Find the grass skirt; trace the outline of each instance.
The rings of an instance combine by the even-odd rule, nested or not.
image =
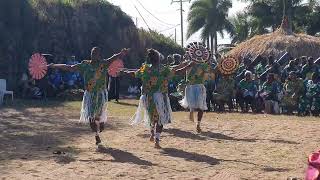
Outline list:
[[[181,106],[187,109],[188,107],[191,111],[199,109],[202,110],[207,110],[206,95],[206,90],[205,86],[201,84],[196,84],[198,85],[188,85],[185,90],[185,94],[184,98],[180,101]]]
[[[154,103],[159,116],[159,121],[161,125],[165,125],[172,122],[172,112],[169,98],[167,94],[163,93],[154,93],[152,98],[153,100],[154,101],[150,103]],[[139,102],[139,105],[136,112],[132,118],[130,120],[130,124],[133,125],[137,125],[141,123],[142,122],[144,122],[147,127],[150,127],[150,124],[152,121],[151,115],[148,112],[148,107],[149,105],[147,99],[148,99],[147,95],[141,95]]]
[[[102,123],[105,123],[107,120],[107,109],[108,95],[108,91],[106,90],[101,90],[103,91],[95,92],[91,92],[85,91],[83,97],[82,106],[80,114],[80,122],[83,123],[89,123],[91,118],[98,118],[99,116],[101,124]]]

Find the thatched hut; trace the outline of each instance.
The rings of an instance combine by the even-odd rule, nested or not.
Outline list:
[[[232,50],[227,54],[237,58],[241,59],[245,57],[255,57],[259,55],[266,57],[271,55],[276,58],[280,58],[285,52],[288,52],[290,56],[294,58],[304,56],[311,56],[315,58],[320,57],[320,37],[316,37],[304,34],[297,34],[293,33],[289,25],[287,18],[284,18],[280,27],[275,31],[271,33],[262,35],[257,35],[250,39],[238,45]]]

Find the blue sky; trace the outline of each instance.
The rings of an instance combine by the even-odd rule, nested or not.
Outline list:
[[[138,27],[147,28],[147,25],[146,25],[136,9],[137,8],[140,12],[151,29],[155,30],[173,38],[174,38],[174,26],[180,24],[180,13],[179,11],[180,7],[179,3],[171,4],[172,0],[107,0],[115,5],[120,6],[122,10],[132,17],[135,22],[137,20]],[[240,11],[242,11],[246,8],[247,4],[242,2],[238,0],[233,0],[233,6],[229,12],[229,17]],[[191,3],[184,3],[184,35],[187,27],[187,22],[186,17]],[[227,34],[224,38],[218,37],[218,44],[230,43],[230,40]],[[187,42],[200,40],[198,34],[195,34],[187,40]],[[177,42],[180,43],[181,41],[180,30],[180,26],[177,26],[176,31],[177,29]],[[157,18],[155,18],[146,11],[146,9],[153,14]],[[155,19],[158,18],[159,20]],[[142,6],[143,5],[145,9]]]

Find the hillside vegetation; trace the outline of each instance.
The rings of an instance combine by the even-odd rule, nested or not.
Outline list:
[[[128,47],[132,48],[132,53],[125,61],[126,67],[138,67],[140,63],[144,61],[145,55],[145,49],[152,47],[159,49],[165,55],[177,52],[183,52],[182,48],[176,44],[170,39],[156,32],[149,32],[137,29],[134,23],[129,16],[122,11],[119,7],[115,6],[104,0],[4,0],[0,0],[0,78],[7,79],[11,88],[15,88],[20,75],[27,70],[27,63],[31,55],[36,52],[53,54],[62,58],[74,55],[80,60],[89,58],[91,47],[98,46],[102,47],[104,56],[109,56],[118,51],[124,47]]]

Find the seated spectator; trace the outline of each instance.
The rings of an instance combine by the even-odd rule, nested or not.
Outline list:
[[[67,77],[66,85],[68,89],[77,89],[79,88],[77,84],[76,84],[78,77],[77,79],[77,74],[73,73],[69,73],[71,74],[68,74],[68,79]]]
[[[43,93],[39,87],[37,85],[35,80],[33,80],[32,82],[31,80],[30,87],[30,92],[29,97],[33,99],[41,99],[43,95]]]
[[[23,73],[19,83],[19,89],[21,90],[22,94],[21,93],[22,98],[26,98],[30,90],[29,82],[32,80],[29,80],[27,73]]]
[[[282,73],[282,82],[284,82],[288,77],[290,72],[293,72],[298,73],[298,68],[296,68],[295,63],[295,61],[293,60],[291,60],[288,65],[286,65]],[[295,74],[296,76],[298,75],[296,74]]]
[[[61,73],[57,70],[54,71],[54,72],[49,75],[48,85],[49,83],[49,85],[52,89],[54,94],[55,94],[64,89],[64,82],[63,82]]]
[[[314,59],[311,57],[309,57],[307,63],[302,67],[301,74],[303,79],[306,80],[311,80],[312,77],[311,77],[313,73],[317,73],[317,66],[314,65]]]
[[[249,110],[249,103],[253,112],[254,110],[254,100],[257,89],[256,85],[252,78],[252,72],[248,71],[246,71],[245,76],[245,78],[240,81],[239,86],[239,91],[240,89],[238,96],[239,102],[242,112],[248,112]]]
[[[288,114],[293,114],[293,111],[297,109],[300,98],[302,98],[303,95],[305,91],[303,81],[301,78],[297,78],[296,73],[293,71],[292,70],[289,74],[289,76],[285,83],[283,88],[284,92],[283,105],[285,109],[286,109]]]
[[[244,58],[243,61],[243,62],[240,66],[237,72],[236,79],[238,81],[243,80],[241,79],[245,78],[245,73],[246,71],[250,71],[253,72],[254,70],[254,66],[251,66],[252,61],[248,58]]]
[[[267,60],[266,58],[262,58],[260,63],[255,67],[255,73],[259,79],[260,78],[261,74],[265,72],[267,70],[266,68],[267,64]]]
[[[314,116],[318,116],[319,115],[320,107],[320,83],[318,75],[315,73],[312,74],[312,79],[307,81],[306,86],[306,95],[299,105],[299,106],[300,115],[307,115],[311,112]]]
[[[265,113],[270,114],[279,114],[280,112],[279,104],[278,91],[278,85],[275,79],[275,78],[274,74],[269,74],[267,78],[267,80],[262,86],[261,93],[260,91],[260,96],[264,99],[265,109]]]
[[[235,81],[233,76],[222,76],[219,82],[217,83],[216,88],[216,89],[213,94],[213,101],[214,101],[217,106],[218,104],[219,111],[224,111],[224,105],[227,104],[230,112],[234,107],[233,106],[232,98],[233,99],[234,97]]]

